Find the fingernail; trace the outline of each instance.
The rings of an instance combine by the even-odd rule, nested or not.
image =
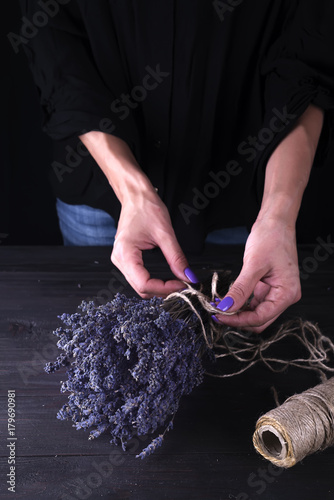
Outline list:
[[[185,276],[192,282],[190,283],[198,283],[199,281],[195,274],[190,268],[186,268],[184,271]]]
[[[220,323],[216,316],[214,315],[211,316],[211,317],[216,323]]]
[[[232,298],[233,297],[226,296],[217,306],[217,308],[224,312],[225,312],[231,308],[233,306],[234,302]]]

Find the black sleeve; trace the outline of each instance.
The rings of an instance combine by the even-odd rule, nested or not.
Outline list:
[[[37,31],[35,36],[30,37],[24,47],[34,79],[38,89],[43,113],[43,130],[55,140],[61,140],[73,137],[92,130],[100,130],[114,135],[126,141],[133,151],[137,140],[137,132],[134,120],[130,116],[125,120],[120,120],[110,108],[112,101],[118,97],[112,86],[112,82],[104,82],[95,63],[89,41],[77,2],[72,0],[59,5],[59,12],[53,16],[49,16],[48,23]],[[20,0],[21,8],[24,17],[29,20],[34,18],[35,13],[41,10],[38,0]]]
[[[296,122],[311,102],[325,110],[325,121],[318,148],[315,163],[320,165],[324,163],[328,155],[329,147],[333,147],[334,110],[334,0],[298,0],[291,3],[292,7],[279,36],[273,43],[262,64],[261,70],[265,80],[264,110],[265,108],[264,126],[274,132],[274,138],[267,146],[257,160],[257,165],[262,173],[271,154],[280,142],[294,126]]]

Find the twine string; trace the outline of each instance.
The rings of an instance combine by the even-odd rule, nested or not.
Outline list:
[[[282,324],[276,332],[269,337],[255,336],[250,332],[239,330],[214,322],[210,315],[217,314],[217,310],[210,302],[214,303],[216,297],[221,298],[217,293],[218,273],[212,275],[210,296],[186,283],[187,288],[181,292],[175,292],[167,297],[166,302],[171,306],[170,313],[181,317],[179,298],[181,299],[190,313],[194,313],[199,321],[200,331],[208,348],[212,350],[216,359],[233,358],[241,367],[229,373],[206,373],[211,376],[222,378],[231,377],[242,373],[260,361],[274,372],[280,372],[291,366],[315,371],[320,376],[321,384],[300,394],[292,395],[280,407],[276,390],[274,394],[277,407],[260,418],[257,423],[253,438],[254,445],[258,452],[277,466],[284,467],[291,467],[308,455],[334,444],[334,376],[327,381],[326,372],[334,372],[328,361],[334,357],[334,345],[331,339],[322,334],[317,324],[299,319]],[[268,349],[288,337],[298,342],[306,352],[306,356],[286,359],[270,356]],[[240,310],[231,313],[219,311],[219,314],[229,315],[238,314]],[[199,303],[203,314],[196,308]],[[247,303],[242,310],[248,307]]]
[[[227,373],[206,373],[214,377],[225,378],[241,374],[256,364],[261,362],[274,372],[280,372],[291,366],[316,371],[322,381],[327,380],[325,372],[334,372],[334,368],[328,365],[329,357],[334,355],[334,345],[330,338],[323,335],[317,324],[299,319],[287,322],[280,326],[277,332],[269,338],[263,338],[250,332],[239,330],[235,330],[225,325],[217,323],[210,317],[217,313],[217,309],[211,303],[217,298],[222,299],[217,293],[218,273],[214,271],[211,282],[211,296],[206,295],[200,290],[195,289],[191,284],[184,282],[187,287],[184,291],[171,293],[165,300],[165,304],[171,304],[169,311],[175,317],[181,316],[179,301],[174,299],[181,299],[186,305],[190,312],[195,314],[199,322],[201,331],[207,347],[213,351],[216,360],[227,358],[233,358],[241,365],[240,369]],[[282,359],[270,356],[267,352],[270,347],[287,337],[293,338],[308,352],[308,357],[300,357],[293,359]],[[232,312],[218,311],[225,316],[237,314],[249,307],[247,302],[242,309]],[[205,313],[205,321],[193,302],[195,297]]]

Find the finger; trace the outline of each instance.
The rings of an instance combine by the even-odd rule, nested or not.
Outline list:
[[[171,293],[178,291],[184,288],[184,284],[182,282],[175,280],[170,280],[166,282],[158,279],[151,279],[150,274],[144,266],[142,255],[142,251],[136,247],[127,248],[126,244],[122,243],[115,245],[111,257],[112,263],[120,270],[134,290],[143,298],[150,298],[154,296],[158,296],[165,297]]]
[[[228,311],[231,312],[241,309],[245,303],[249,298],[255,289],[258,283],[264,274],[264,270],[255,270],[255,271],[248,267],[243,266],[243,267],[238,277],[234,282],[229,290],[227,294],[218,305],[217,308],[224,312]]]
[[[272,316],[266,321],[258,314],[257,309],[253,311],[244,311],[237,314],[233,316],[228,316],[217,314],[215,315],[218,321],[223,324],[230,326],[234,328],[247,329],[248,331],[252,331],[258,333],[262,332],[263,330],[279,317],[280,313]]]
[[[161,241],[157,241],[158,245],[163,253],[170,268],[174,275],[180,279],[188,282],[195,283],[199,281],[194,272],[190,268],[187,260],[178,242],[174,233],[172,235],[168,235],[164,234],[164,236]]]
[[[260,326],[254,327],[256,326],[233,326],[234,328],[238,328],[252,332],[257,334],[261,333],[270,325],[280,316],[280,313],[262,325]],[[242,322],[243,324],[243,319]],[[225,320],[224,323],[225,325]]]
[[[233,327],[257,329],[259,331],[263,331],[265,327],[272,323],[288,306],[295,302],[300,298],[293,292],[291,292],[282,287],[272,287],[263,301],[258,304],[254,310],[248,311],[242,311],[232,316],[222,315],[216,314],[217,319],[222,323]]]
[[[254,310],[260,303],[264,301],[270,291],[271,287],[267,284],[261,281],[260,280],[255,287],[254,291],[254,295],[250,302],[248,307],[250,310]]]
[[[263,325],[259,327],[254,327],[249,328],[249,331],[251,331],[257,334],[261,333],[277,319],[280,315],[278,315]]]

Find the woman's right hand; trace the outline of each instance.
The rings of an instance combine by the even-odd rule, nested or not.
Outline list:
[[[162,201],[150,181],[141,169],[126,142],[112,135],[96,131],[92,131],[80,136],[81,141],[88,149],[106,176],[122,206],[114,247],[111,256],[112,262],[122,273],[130,284],[141,297],[149,298],[155,295],[164,297],[173,292],[184,288],[182,281],[196,281],[195,275],[189,270],[187,261],[177,241],[167,208]],[[158,279],[151,279],[149,273],[143,264],[142,251],[154,248],[159,247],[163,253],[173,273],[178,279],[165,282]],[[183,273],[187,269],[187,276]]]
[[[155,191],[147,191],[142,193],[138,193],[123,202],[114,245],[111,257],[112,262],[122,273],[130,284],[141,297],[149,298],[155,295],[165,297],[171,293],[184,288],[184,284],[180,280],[189,281],[184,272],[188,265],[186,258],[176,238],[167,209]],[[142,251],[154,248],[159,247],[163,253],[173,273],[179,280],[171,280],[165,282],[159,279],[152,279],[148,271],[143,265]]]

